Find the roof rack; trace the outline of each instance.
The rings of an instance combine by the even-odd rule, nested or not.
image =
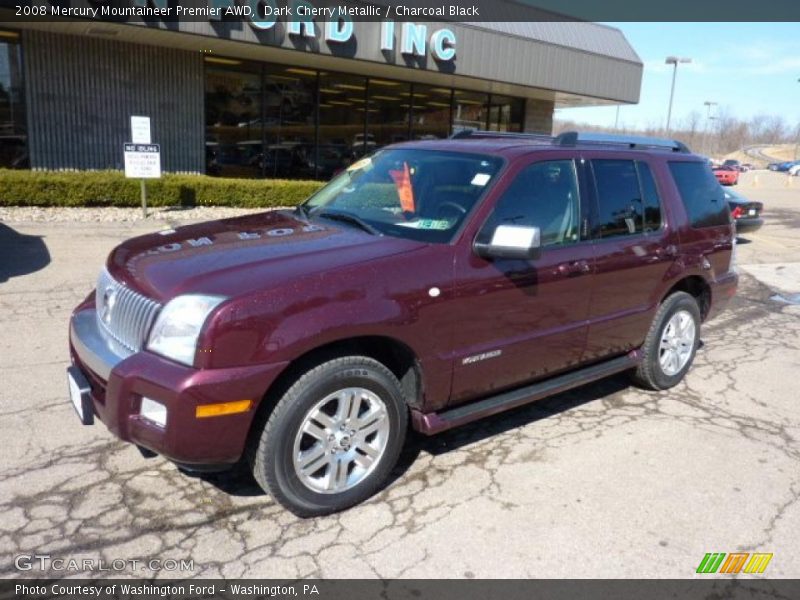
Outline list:
[[[549,143],[553,143],[555,137],[545,134],[524,133],[516,132],[503,132],[472,129],[465,129],[451,135],[449,139],[480,138],[520,139],[540,141],[545,141]]]
[[[573,131],[562,133],[555,137],[544,134],[521,133],[515,132],[500,132],[471,129],[465,129],[452,135],[450,139],[481,138],[515,139],[545,142],[559,146],[598,145],[615,145],[622,146],[632,149],[658,149],[690,154],[689,148],[680,141],[661,138],[600,133],[581,133]]]
[[[665,149],[673,152],[690,153],[689,148],[684,144],[676,140],[661,138],[600,133],[582,133],[572,131],[562,133],[555,138],[554,143],[561,146],[570,146],[590,144],[595,145],[621,145],[633,149]]]

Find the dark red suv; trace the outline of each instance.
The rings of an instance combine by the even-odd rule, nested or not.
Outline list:
[[[673,141],[566,134],[550,137],[472,132],[455,139],[407,143],[389,147],[355,163],[294,211],[277,211],[163,231],[126,241],[111,253],[94,292],[73,313],[70,329],[72,365],[68,370],[72,401],[85,425],[99,417],[115,435],[191,469],[220,469],[247,458],[257,481],[289,510],[305,517],[337,511],[366,499],[382,486],[396,461],[409,426],[429,435],[625,370],[640,384],[659,391],[676,385],[689,369],[698,346],[701,323],[721,309],[735,292],[734,230],[722,190],[703,160]]]

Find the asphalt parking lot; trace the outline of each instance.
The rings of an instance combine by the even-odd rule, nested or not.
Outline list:
[[[145,460],[134,447],[115,441],[103,426],[81,427],[68,400],[64,372],[67,363],[66,324],[72,307],[88,293],[107,252],[122,239],[163,226],[160,222],[106,223],[15,222],[12,210],[0,225],[0,440],[0,577],[91,574],[17,569],[14,557],[33,554],[70,559],[130,560],[121,571],[95,571],[92,576],[181,577],[449,577],[454,578],[691,577],[706,552],[773,552],[766,576],[800,578],[800,406],[796,383],[800,365],[800,307],[771,298],[800,292],[800,177],[791,188],[783,175],[763,172],[745,175],[737,191],[765,203],[765,228],[744,238],[737,251],[742,276],[740,291],[729,310],[703,328],[703,347],[685,383],[665,393],[642,392],[619,376],[432,438],[413,437],[389,488],[365,504],[335,516],[301,521],[279,507],[243,473],[191,478],[160,458]],[[186,565],[182,571],[167,571],[170,559]]]

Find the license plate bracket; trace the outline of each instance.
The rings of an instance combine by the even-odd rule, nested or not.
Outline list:
[[[68,389],[70,400],[82,424],[87,425],[94,425],[94,410],[91,398],[91,389],[88,381],[78,368],[74,366],[69,366],[67,370]]]

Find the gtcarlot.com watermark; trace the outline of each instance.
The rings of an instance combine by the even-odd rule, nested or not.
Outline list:
[[[20,571],[75,572],[117,572],[146,571],[159,572],[163,571],[176,572],[193,572],[195,568],[193,559],[173,559],[151,558],[141,559],[137,558],[111,559],[55,557],[47,554],[22,554],[16,556],[14,562],[15,568]]]

